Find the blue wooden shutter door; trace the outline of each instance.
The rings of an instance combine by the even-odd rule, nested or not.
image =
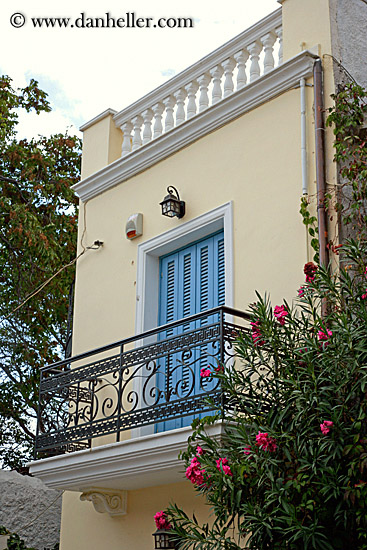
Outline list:
[[[159,324],[161,325],[190,316],[225,303],[225,288],[224,245],[223,232],[221,232],[160,259],[160,279]],[[176,395],[171,393],[177,386],[181,391],[180,395],[184,397],[185,382],[188,389],[192,380],[189,368],[181,365],[177,366],[178,358],[173,354],[160,362],[160,372],[157,382],[159,388],[170,395],[170,400],[174,400]],[[213,355],[213,350],[209,351],[207,345],[203,345],[200,349],[195,350],[196,357],[195,370],[195,393],[200,393],[200,369],[208,365],[207,355]],[[156,427],[158,432],[190,425],[194,417],[190,416],[180,419],[159,423]],[[196,328],[194,323],[187,323],[174,330],[167,331],[161,338],[167,338],[183,331],[188,331]],[[203,324],[207,324],[217,319],[209,318],[199,322]]]

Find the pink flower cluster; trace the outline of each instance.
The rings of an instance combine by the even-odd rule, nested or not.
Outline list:
[[[209,368],[202,368],[200,372],[200,377],[204,378],[206,377],[210,377],[212,373],[211,372]]]
[[[298,295],[299,297],[303,297],[305,293],[305,288],[306,288],[305,286],[301,286],[298,290]]]
[[[198,456],[196,456],[191,459],[190,465],[187,467],[186,472],[186,478],[190,480],[192,484],[199,485],[199,486],[204,484],[204,479],[205,469],[201,469],[201,464],[197,457]]]
[[[333,333],[332,331],[327,329],[325,334],[325,331],[319,330],[317,334],[319,342],[322,342],[324,346],[327,346],[329,343],[329,339],[332,335]]]
[[[284,305],[280,306],[275,306],[274,311],[274,315],[275,317],[282,326],[285,324],[285,319],[287,315],[288,317],[289,312],[287,310]]]
[[[207,368],[202,368],[200,372],[200,376],[203,378],[209,377],[212,375],[212,371],[210,370],[210,366],[209,364]],[[214,372],[219,373],[224,371],[224,367],[222,365],[218,365],[214,368]]]
[[[256,445],[263,450],[271,452],[273,452],[277,449],[276,440],[275,438],[269,437],[268,433],[266,432],[264,433],[259,431],[256,437]]]
[[[216,466],[218,470],[223,471],[224,474],[229,476],[233,476],[230,466],[228,464],[228,459],[226,458],[221,458],[217,460],[216,461]]]
[[[168,521],[166,514],[164,511],[160,511],[155,514],[154,518],[157,529],[163,529],[168,530],[172,528],[172,526]]]
[[[264,339],[263,341],[260,329],[260,322],[259,320],[255,322],[251,322],[252,337],[254,345],[263,345],[264,343]]]
[[[311,282],[314,280],[316,271],[317,271],[318,267],[318,266],[313,263],[313,262],[309,262],[304,265],[304,273],[306,276],[306,282]]]
[[[333,426],[333,422],[331,421],[327,421],[327,420],[320,424],[320,428],[323,435],[327,435],[330,431],[330,430]]]

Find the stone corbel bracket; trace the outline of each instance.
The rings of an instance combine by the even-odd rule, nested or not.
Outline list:
[[[107,513],[112,517],[127,515],[127,491],[123,490],[118,490],[99,488],[92,488],[84,489],[80,497],[80,501],[88,501],[92,502],[96,511],[100,513]]]

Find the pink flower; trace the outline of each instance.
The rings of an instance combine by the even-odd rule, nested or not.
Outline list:
[[[276,440],[275,438],[269,437],[268,433],[266,432],[264,433],[259,431],[256,437],[256,442],[255,444],[260,448],[266,451],[273,452],[277,449]]]
[[[326,334],[324,331],[320,330],[318,332],[318,339],[319,341],[325,343],[323,344],[324,346],[328,345],[329,342],[328,341],[330,337],[331,337],[333,333],[332,331],[327,329]]]
[[[320,428],[323,435],[327,435],[330,431],[330,430],[333,426],[333,422],[331,421],[324,421],[321,425],[320,423]]]
[[[199,456],[203,455],[204,451],[200,446],[197,446],[196,451],[197,456]]]
[[[191,459],[191,463],[190,464],[187,468],[185,474],[187,479],[188,479],[194,484],[199,486],[204,484],[204,479],[205,469],[201,469],[201,464],[197,457],[196,456]]]
[[[206,368],[208,369],[202,368],[200,372],[200,376],[203,378],[212,376],[211,375],[211,373],[210,369]]]
[[[215,372],[218,373],[224,372],[224,368],[223,365],[217,365],[219,366],[215,367]]]
[[[254,345],[262,345],[264,344],[264,340],[262,340],[262,337],[260,329],[260,322],[259,320],[255,322],[251,322],[252,337]]]
[[[305,293],[305,288],[306,287],[302,286],[298,289],[298,295],[299,297],[303,297]]]
[[[251,446],[246,446],[244,449],[244,454],[247,455],[251,455],[252,453]]]
[[[168,530],[172,528],[172,526],[168,521],[166,514],[164,511],[160,511],[155,514],[154,518],[157,529],[164,529]]]
[[[217,469],[221,471],[222,470],[224,474],[229,476],[233,476],[229,465],[228,464],[228,459],[226,458],[221,458],[217,460],[216,461],[216,465]]]
[[[367,290],[366,288],[366,293],[362,294],[361,298],[363,299],[363,300],[367,298]]]
[[[317,271],[318,267],[312,262],[309,262],[305,264],[304,268],[304,272],[306,276],[306,282],[311,282],[314,280],[316,271]]]
[[[285,307],[284,305],[280,306],[275,306],[274,311],[274,315],[275,317],[283,327],[284,323],[285,325],[285,318],[289,313]]]

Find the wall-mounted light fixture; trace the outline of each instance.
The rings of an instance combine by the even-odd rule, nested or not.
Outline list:
[[[160,204],[162,208],[162,215],[170,217],[175,217],[182,218],[185,214],[185,202],[180,200],[179,194],[176,188],[170,185],[167,189],[168,195],[166,195],[164,199]]]
[[[165,529],[157,529],[155,533],[153,533],[155,546],[154,544],[154,546],[155,550],[169,550],[174,549],[176,548],[176,544],[169,530]]]

